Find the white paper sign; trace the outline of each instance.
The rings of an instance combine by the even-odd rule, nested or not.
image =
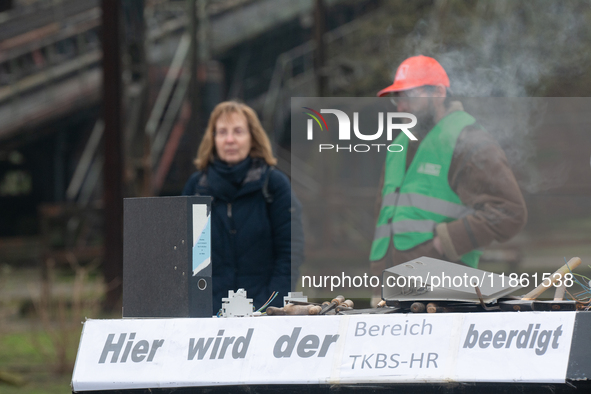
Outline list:
[[[322,384],[388,382],[564,382],[566,374],[575,316],[574,312],[553,312],[499,313],[461,314],[401,314],[341,316],[287,316],[230,318],[90,320],[85,323],[73,376],[73,389],[79,391],[140,388],[181,387],[248,384]]]
[[[211,243],[210,226],[211,220],[210,215],[207,214],[207,205],[203,204],[192,204],[192,230],[193,234],[192,253],[192,263],[193,275],[196,275],[211,264]]]
[[[350,317],[340,368],[340,381],[345,382],[389,382],[444,381],[453,363],[451,356],[454,352],[450,347],[448,339],[454,331],[454,326],[458,320],[458,314],[392,314],[390,315],[359,315]]]

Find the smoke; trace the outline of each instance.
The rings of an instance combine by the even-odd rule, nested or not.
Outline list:
[[[537,153],[535,146],[536,131],[544,121],[547,101],[530,98],[536,95],[545,95],[545,90],[553,80],[583,75],[591,56],[586,46],[591,33],[588,21],[590,12],[588,2],[540,0],[532,1],[485,0],[476,2],[454,1],[437,1],[428,16],[419,21],[404,42],[404,57],[421,54],[436,58],[447,71],[451,81],[451,90],[490,132],[505,151],[510,165],[523,174],[520,184],[524,190],[532,193],[558,187],[565,181],[569,166],[566,161],[541,174],[538,167],[532,163]],[[466,98],[505,98],[497,100],[466,99]]]
[[[477,2],[448,1],[449,7],[435,6],[427,18],[420,20],[405,41],[404,52],[409,55],[422,54],[436,57],[444,67],[452,80],[452,89],[456,95],[468,97],[528,97],[533,87],[538,86],[544,77],[567,70],[570,75],[578,75],[583,73],[590,56],[586,47],[590,35],[588,2],[543,0],[531,1],[482,0]]]

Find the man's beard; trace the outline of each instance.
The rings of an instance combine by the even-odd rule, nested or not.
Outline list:
[[[412,131],[421,141],[436,124],[435,119],[435,111],[432,99],[429,98],[428,106],[419,112],[414,113],[417,119],[417,126],[413,127]]]

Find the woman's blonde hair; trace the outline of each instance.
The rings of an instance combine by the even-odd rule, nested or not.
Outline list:
[[[197,158],[193,161],[198,170],[204,170],[211,163],[213,163],[216,154],[215,141],[215,125],[222,116],[226,116],[233,113],[241,113],[246,117],[251,135],[251,148],[249,156],[255,158],[263,158],[268,165],[276,165],[277,161],[273,155],[269,139],[259,120],[255,111],[245,104],[235,101],[226,101],[217,105],[211,113],[205,133],[198,149]]]

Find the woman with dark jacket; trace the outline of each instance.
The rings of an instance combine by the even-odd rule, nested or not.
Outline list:
[[[253,298],[255,308],[261,307],[275,290],[279,292],[272,305],[282,306],[283,299],[297,278],[298,268],[303,259],[303,235],[301,223],[301,206],[293,194],[288,178],[274,167],[276,160],[273,156],[269,140],[254,110],[242,103],[230,101],[217,104],[211,115],[195,161],[198,170],[188,179],[182,195],[200,195],[213,197],[211,219],[213,307],[215,314],[221,307],[221,299],[228,296],[228,290],[246,289],[248,298]]]

